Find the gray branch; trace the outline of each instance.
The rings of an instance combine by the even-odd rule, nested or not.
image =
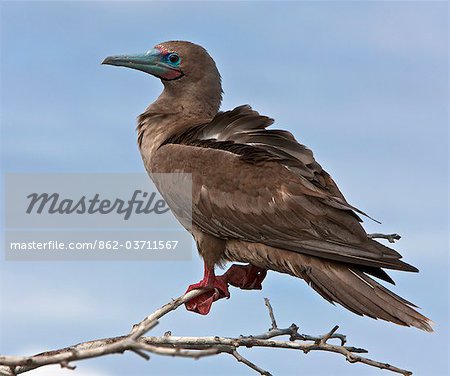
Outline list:
[[[10,356],[0,355],[0,376],[14,376],[36,368],[52,364],[59,364],[62,368],[75,369],[71,362],[129,351],[134,353],[146,360],[150,359],[149,354],[168,356],[186,357],[196,359],[208,356],[213,356],[224,353],[230,355],[240,362],[261,375],[271,376],[270,373],[244,357],[238,352],[238,348],[252,348],[256,347],[275,348],[281,348],[301,351],[306,354],[312,351],[326,351],[343,355],[347,361],[353,363],[357,362],[404,375],[412,375],[412,372],[381,362],[366,358],[358,354],[367,353],[367,350],[357,347],[345,346],[346,340],[345,335],[337,333],[338,325],[322,336],[315,336],[298,333],[299,327],[294,324],[287,328],[278,328],[269,299],[265,299],[271,323],[271,327],[267,332],[257,335],[233,337],[182,337],[174,336],[168,331],[163,336],[155,337],[143,336],[158,324],[158,320],[191,299],[204,293],[205,289],[191,291],[161,307],[134,326],[128,334],[123,336],[100,339],[81,343],[61,349],[45,352],[31,356]],[[333,339],[339,339],[340,345],[327,343]],[[287,335],[288,339],[278,339]]]
[[[385,239],[389,241],[391,243],[395,243],[395,241],[397,241],[401,239],[401,237],[400,235],[395,233],[393,234],[386,234],[378,233],[374,233],[372,234],[368,234],[367,236],[372,239]]]

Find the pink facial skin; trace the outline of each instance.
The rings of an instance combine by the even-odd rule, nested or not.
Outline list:
[[[181,77],[183,74],[179,69],[167,67],[169,69],[168,70],[165,74],[160,76],[161,79],[168,80],[173,80]],[[167,55],[174,51],[169,51],[165,46],[161,45],[158,45],[154,47],[159,50],[160,50],[162,55]]]
[[[170,69],[167,73],[160,77],[163,79],[168,80],[173,80],[181,77],[184,74],[180,71],[175,69]]]

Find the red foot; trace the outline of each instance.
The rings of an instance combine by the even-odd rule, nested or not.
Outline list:
[[[205,274],[203,280],[198,283],[189,286],[186,292],[206,287],[210,288],[212,289],[201,295],[186,302],[185,305],[187,310],[192,311],[204,315],[208,314],[211,308],[213,302],[223,298],[229,298],[230,294],[228,290],[228,286],[225,276],[220,276],[216,277],[213,270],[207,269],[205,266]]]
[[[267,270],[250,265],[232,265],[223,276],[226,278],[227,282],[236,287],[243,289],[249,290],[253,289],[262,290],[262,282],[267,274]]]
[[[228,283],[236,287],[248,290],[253,289],[262,290],[262,282],[266,276],[268,270],[249,265],[232,265],[223,276],[215,276],[214,269],[210,269],[205,266],[204,279],[198,283],[190,285],[186,292],[206,287],[212,289],[185,303],[186,309],[200,314],[205,315],[209,313],[213,302],[223,298],[229,298],[230,294],[228,290]]]

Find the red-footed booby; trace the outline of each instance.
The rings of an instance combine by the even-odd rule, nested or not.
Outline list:
[[[205,287],[213,288],[187,303],[187,309],[203,314],[208,313],[214,301],[229,296],[228,284],[244,289],[262,289],[261,284],[268,270],[284,273],[303,279],[324,298],[332,303],[337,302],[354,313],[432,332],[430,320],[416,311],[413,304],[390,291],[371,277],[394,283],[384,269],[418,272],[416,268],[402,261],[399,253],[370,238],[361,225],[360,215],[366,215],[348,203],[331,177],[315,160],[312,151],[298,142],[289,131],[268,128],[274,120],[260,114],[246,104],[229,111],[219,112],[222,96],[221,77],[214,61],[203,47],[183,41],[170,41],[159,44],[144,54],[107,57],[102,63],[136,69],[158,77],[164,85],[163,93],[139,116],[137,129],[139,147],[145,167],[151,178],[157,173],[192,173],[192,223],[185,219],[180,187],[162,180],[154,182],[175,215],[193,236],[206,266],[202,282],[189,286],[189,290]],[[215,266],[237,261],[248,265],[233,264],[223,276],[215,276]]]

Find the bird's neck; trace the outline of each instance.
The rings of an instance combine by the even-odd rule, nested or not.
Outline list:
[[[164,86],[164,90],[157,100],[148,107],[144,113],[139,116],[137,129],[138,133],[138,143],[143,160],[147,170],[150,172],[153,158],[158,149],[169,137],[192,127],[202,124],[210,122],[218,112],[222,97],[222,91],[219,73],[215,75],[206,76],[200,81],[187,83],[182,80],[170,81],[163,81]]]
[[[165,89],[154,103],[153,103],[139,116],[137,128],[138,138],[138,145],[147,170],[155,153],[162,144],[170,137],[189,128],[202,124],[210,122],[217,113],[220,105],[221,95],[217,98],[209,97],[208,100],[201,101],[196,99],[194,95],[188,99],[183,95],[173,95]]]
[[[149,106],[146,111],[157,113],[176,113],[179,117],[200,118],[213,118],[219,110],[222,98],[222,89],[219,79],[217,83],[205,82],[198,82],[194,85],[190,85],[184,86],[182,82],[163,81],[164,86],[164,90],[154,103]]]
[[[164,86],[164,90],[154,103],[152,103],[138,119],[138,140],[142,150],[142,142],[144,137],[148,148],[157,149],[167,138],[176,133],[192,126],[211,121],[218,112],[222,98],[222,90],[219,78],[211,82],[198,82],[194,85],[185,85],[181,82],[163,81]]]

